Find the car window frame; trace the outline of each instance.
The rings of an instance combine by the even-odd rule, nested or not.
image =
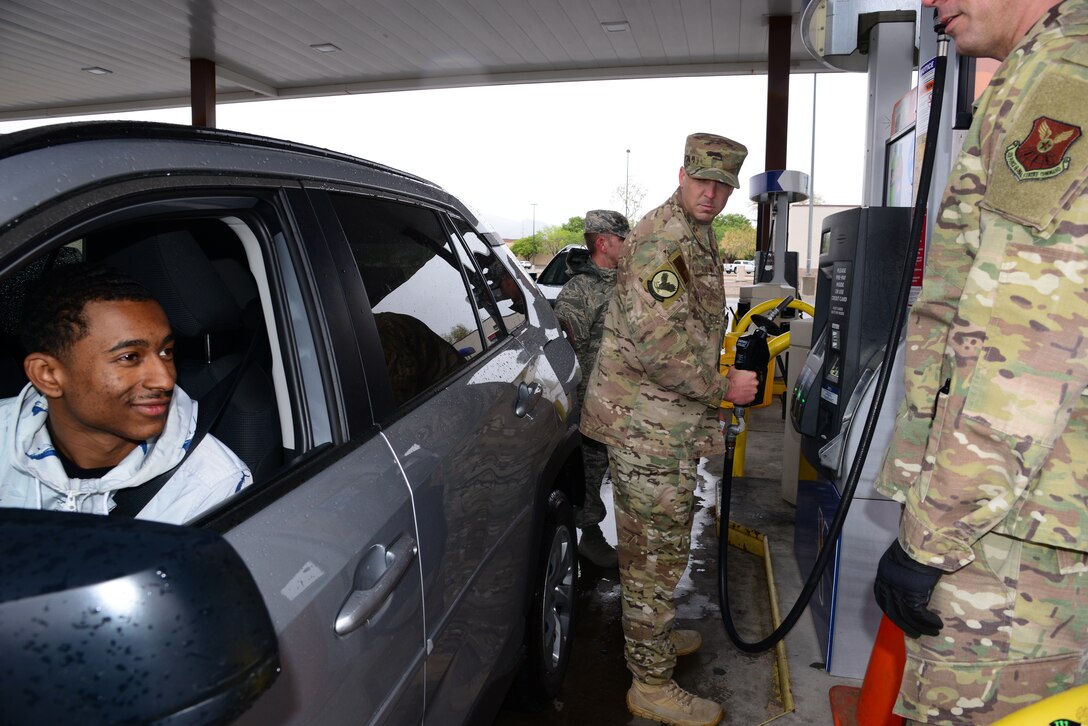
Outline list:
[[[304,182],[302,187],[309,200],[325,238],[343,294],[348,316],[353,321],[359,354],[371,384],[368,388],[373,418],[371,424],[379,427],[388,425],[410,413],[437,391],[475,372],[499,351],[516,344],[516,336],[508,333],[501,341],[488,345],[483,352],[448,376],[439,380],[402,405],[397,405],[394,401],[380,338],[372,309],[346,235],[341,226],[329,193],[343,193],[406,204],[430,210],[439,217],[452,243],[462,243],[448,217],[452,213],[449,208],[430,199],[406,194],[397,194],[385,189],[328,182],[324,183]],[[470,283],[462,260],[458,259],[462,282],[468,295]],[[477,329],[483,332],[478,312],[473,305]]]
[[[311,269],[311,263],[322,258],[324,239],[314,233],[308,205],[298,206],[303,199],[288,192],[300,186],[296,180],[268,179],[239,174],[226,181],[223,176],[192,175],[152,176],[136,179],[111,180],[50,201],[0,232],[0,268],[7,274],[27,264],[31,259],[106,226],[173,216],[203,218],[243,217],[250,229],[263,230],[257,235],[269,284],[274,317],[280,336],[280,354],[284,357],[287,393],[296,437],[295,455],[271,480],[254,485],[184,525],[224,533],[306,481],[306,463],[342,448],[337,457],[355,448],[340,446],[347,442],[343,396],[335,395],[343,386],[339,378],[363,380],[361,366],[352,366],[353,353],[346,356],[329,333],[328,312],[316,282],[321,273]],[[299,361],[295,359],[294,330],[283,288],[284,265],[290,265],[303,285],[308,308],[306,314],[316,346],[324,360],[319,364],[333,441],[316,445],[309,433],[313,413],[306,404]],[[278,252],[265,223],[271,213],[284,236],[284,244]],[[266,204],[265,209],[252,212],[246,202],[255,208]],[[357,426],[359,433],[368,427]],[[285,251],[291,259],[282,259]]]
[[[488,249],[496,260],[522,290],[522,294],[526,296],[526,307],[528,307],[528,295],[519,281],[518,275],[504,259],[504,255],[498,252],[488,241],[487,235],[478,230],[460,215],[449,214],[444,217],[447,227],[447,233],[465,253],[462,264],[471,266],[477,276],[484,278],[483,273],[476,260],[470,244],[458,227],[459,223],[471,230]],[[489,312],[506,337],[515,336],[529,325],[529,318],[527,312],[523,314],[522,322],[513,328],[509,327],[498,306],[498,302],[488,287],[487,294],[491,308]],[[472,283],[466,277],[465,284],[470,287]],[[493,342],[489,347],[498,344]]]

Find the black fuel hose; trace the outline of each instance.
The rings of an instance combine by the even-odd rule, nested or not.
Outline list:
[[[728,636],[739,650],[749,653],[759,653],[774,647],[794,626],[807,606],[820,582],[833,553],[849,510],[876,427],[889,382],[894,359],[907,315],[907,308],[914,269],[916,265],[925,220],[944,95],[948,38],[944,35],[942,26],[937,26],[938,46],[929,120],[917,195],[911,221],[908,260],[899,288],[894,315],[877,381],[872,404],[865,420],[860,442],[844,487],[841,501],[823,546],[796,602],[779,626],[763,639],[752,643],[743,640],[735,628],[730,607],[727,570],[728,528],[732,484],[733,448],[728,447],[723,475],[718,553],[719,561],[718,584],[721,619]]]

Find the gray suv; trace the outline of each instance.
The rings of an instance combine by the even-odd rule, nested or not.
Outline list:
[[[332,152],[248,135],[158,124],[96,123],[48,127],[0,137],[0,335],[0,396],[13,396],[25,385],[15,326],[28,285],[46,270],[75,261],[99,261],[125,270],[154,290],[172,323],[179,385],[198,401],[217,401],[214,433],[250,466],[255,484],[185,526],[57,512],[0,509],[0,698],[13,722],[323,724],[489,722],[509,693],[537,704],[558,692],[570,650],[576,563],[571,501],[581,491],[575,356],[556,325],[552,310],[494,234],[486,232],[463,204],[422,178]]]

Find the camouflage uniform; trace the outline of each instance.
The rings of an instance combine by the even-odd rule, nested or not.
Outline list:
[[[573,338],[573,344],[582,372],[582,378],[577,391],[579,401],[584,401],[586,388],[597,357],[604,325],[604,318],[615,286],[616,270],[598,267],[591,257],[571,256],[567,264],[572,276],[564,286],[556,299],[555,314],[566,326]],[[605,445],[584,436],[582,449],[586,487],[584,504],[576,511],[575,522],[579,529],[600,523],[607,514],[599,492],[609,462]],[[598,229],[594,224],[593,213],[606,210],[594,210],[587,214],[586,231],[589,235],[603,230],[625,238],[629,230],[626,219],[617,213],[610,229]]]
[[[914,560],[944,570],[929,604],[945,623],[939,636],[908,640],[908,662],[896,712],[924,723],[989,723],[1045,696],[1088,680],[1084,661],[1088,646],[1088,400],[1088,186],[1088,141],[1079,138],[1088,121],[1088,1],[1067,0],[1045,14],[1000,67],[984,95],[945,194],[930,248],[923,291],[912,311],[906,344],[906,395],[876,488],[905,504],[898,540]]]
[[[423,322],[406,314],[391,312],[378,312],[374,317],[382,345],[395,404],[399,406],[435,383],[465,362],[453,346],[434,332]]]
[[[677,658],[670,636],[675,615],[674,592],[688,560],[698,457],[724,453],[724,443],[717,420],[717,411],[729,385],[718,369],[725,326],[722,267],[711,225],[699,223],[683,210],[679,189],[670,199],[644,217],[629,236],[618,269],[616,291],[608,308],[598,361],[589,381],[581,427],[582,432],[608,445],[615,504],[627,664],[637,681],[657,685],[669,681]],[[738,143],[728,141],[727,166],[733,170],[727,183],[737,186],[736,173],[746,152]]]

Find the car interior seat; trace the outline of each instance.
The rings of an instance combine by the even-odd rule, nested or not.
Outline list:
[[[257,483],[264,481],[284,461],[274,387],[270,375],[269,350],[255,284],[246,269],[234,259],[219,259],[214,264],[197,241],[194,231],[205,238],[211,228],[192,229],[166,229],[146,235],[113,235],[96,249],[97,260],[127,272],[152,291],[166,312],[175,336],[175,357],[178,384],[197,402],[214,399],[213,389],[234,387],[211,433],[233,450],[249,467]],[[224,236],[237,245],[237,237],[222,225]],[[259,347],[250,354],[245,351],[251,344]],[[238,380],[227,380],[234,374]]]

